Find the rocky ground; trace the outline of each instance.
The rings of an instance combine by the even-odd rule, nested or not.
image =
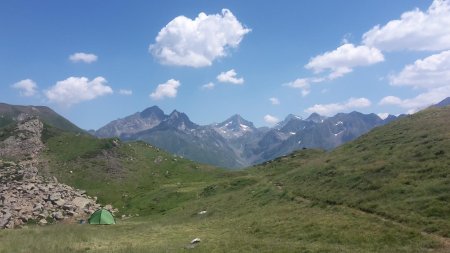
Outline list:
[[[75,189],[67,185],[59,183],[56,178],[45,178],[40,175],[37,166],[39,163],[38,156],[42,149],[45,147],[41,140],[41,135],[43,128],[42,122],[35,118],[30,118],[24,117],[18,124],[14,131],[13,135],[0,142],[0,228],[17,228],[29,223],[37,223],[43,225],[50,223],[65,221],[75,221],[88,218],[88,216],[100,207],[95,198],[87,196],[85,192],[81,190]],[[113,212],[118,211],[108,204],[105,208]]]

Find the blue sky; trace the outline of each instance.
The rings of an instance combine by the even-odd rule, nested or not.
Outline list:
[[[291,113],[305,117],[314,112],[325,115],[356,110],[366,113],[397,114],[417,111],[450,95],[450,2],[441,0],[357,1],[119,1],[11,1],[0,1],[0,102],[16,104],[49,106],[82,128],[97,129],[110,121],[156,105],[168,113],[175,109],[187,113],[191,120],[199,124],[219,122],[236,113],[260,126],[271,126]]]

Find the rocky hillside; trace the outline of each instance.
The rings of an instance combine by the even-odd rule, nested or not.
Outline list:
[[[0,150],[0,228],[12,228],[19,227],[29,222],[43,224],[51,223],[59,221],[70,220],[85,219],[93,212],[101,206],[95,202],[94,198],[87,196],[84,191],[76,189],[64,184],[59,183],[55,177],[45,177],[39,172],[38,167],[41,162],[40,155],[45,147],[42,141],[42,134],[44,129],[44,125],[38,118],[21,115],[17,125],[1,129]]]

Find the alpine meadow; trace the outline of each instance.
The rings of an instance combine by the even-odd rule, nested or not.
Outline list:
[[[0,178],[0,253],[42,252],[49,253],[72,252],[106,253],[189,252],[365,252],[372,253],[450,252],[450,0],[376,1],[213,1],[110,1],[106,2],[45,0],[38,2],[5,0],[0,3]]]

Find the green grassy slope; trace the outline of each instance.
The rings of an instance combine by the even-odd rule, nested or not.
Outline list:
[[[329,204],[337,205],[341,204],[375,214],[424,231],[450,237],[450,125],[450,107],[429,109],[376,129],[356,140],[329,153],[316,152],[314,156],[305,161],[294,154],[280,162],[276,162],[256,168],[261,172],[288,188],[293,195],[319,200]]]
[[[214,169],[210,166],[198,164],[194,162],[174,156],[142,142],[132,143],[122,143],[115,139],[97,139],[89,135],[60,132],[53,128],[47,128],[45,135],[45,143],[47,147],[43,157],[46,161],[47,173],[52,176],[56,176],[61,182],[86,190],[89,195],[98,197],[99,201],[105,204],[110,203],[119,208],[122,214],[140,214],[138,215],[161,213],[173,208],[182,203],[196,198],[198,190],[212,182],[232,175],[224,170]]]
[[[88,136],[63,132],[47,126],[44,138],[48,148],[42,156],[48,162],[46,174],[56,176],[60,181],[87,190],[89,195],[97,196],[103,204],[111,203],[120,209],[120,214],[130,215],[134,218],[118,219],[118,224],[113,226],[98,226],[63,224],[44,227],[32,226],[28,229],[0,231],[0,252],[241,252],[449,252],[448,227],[448,175],[450,128],[445,124],[450,117],[450,107],[425,111],[376,129],[357,140],[329,153],[317,150],[303,150],[244,171],[225,171],[176,157],[143,143],[120,143],[112,139],[99,140]],[[193,249],[185,248],[194,237],[202,238],[200,245]],[[207,214],[197,214],[205,209]]]

